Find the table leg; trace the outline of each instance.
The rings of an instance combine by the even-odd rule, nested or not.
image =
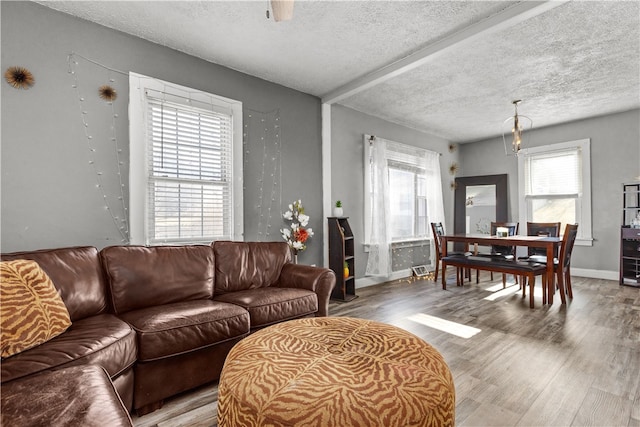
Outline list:
[[[547,301],[549,305],[553,304],[553,297],[555,292],[554,271],[554,252],[553,250],[554,246],[552,243],[548,243],[546,248],[547,268],[547,288],[548,296]]]
[[[441,261],[442,271],[442,275],[441,279],[442,285],[443,290],[446,290],[446,263],[443,261]],[[444,238],[443,237],[441,241],[442,245],[442,249],[441,247],[442,254],[442,258],[446,257],[447,255],[447,248],[448,244],[446,239]]]

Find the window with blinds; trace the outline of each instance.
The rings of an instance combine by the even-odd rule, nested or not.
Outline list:
[[[522,150],[519,156],[519,172],[521,199],[521,223],[529,222],[562,222],[562,230],[566,224],[579,224],[580,239],[589,240],[591,235],[590,202],[589,140],[580,140]]]
[[[232,142],[231,137],[231,115],[155,98],[147,95],[148,135],[148,219],[150,243],[196,241],[208,242],[219,239],[229,239],[231,235]]]
[[[130,192],[131,243],[144,245],[165,244],[209,243],[215,240],[242,240],[243,229],[242,172],[242,103],[237,101],[134,73],[130,73],[130,98],[129,102],[130,130]]]

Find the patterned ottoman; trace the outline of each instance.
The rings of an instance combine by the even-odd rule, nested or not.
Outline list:
[[[219,381],[218,420],[220,427],[255,426],[386,426],[454,426],[455,392],[452,376],[441,355],[431,346],[419,338],[397,327],[367,320],[339,317],[321,317],[295,320],[278,324],[259,331],[240,341],[228,355]]]

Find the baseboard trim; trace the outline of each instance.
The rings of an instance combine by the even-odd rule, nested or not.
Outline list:
[[[356,279],[355,284],[356,289],[375,285],[390,281],[411,277],[412,273],[411,268],[394,272],[389,277],[367,277]],[[617,281],[619,280],[619,273],[615,271],[599,270],[593,269],[571,268],[571,272],[572,276]]]
[[[406,269],[393,272],[390,276],[386,277],[377,276],[373,276],[356,279],[355,284],[356,289],[375,285],[390,281],[406,278],[412,276],[412,272],[411,269]]]
[[[589,269],[577,268],[571,267],[571,274],[572,276],[592,278],[599,279],[619,281],[619,271],[613,271],[601,270]]]

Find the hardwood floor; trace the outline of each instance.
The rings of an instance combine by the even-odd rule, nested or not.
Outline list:
[[[461,426],[617,426],[640,427],[640,289],[620,286],[613,281],[573,277],[574,300],[565,305],[541,306],[541,287],[536,288],[536,309],[528,309],[528,298],[523,299],[516,284],[503,291],[501,280],[489,281],[489,273],[481,273],[481,283],[456,287],[453,275],[446,291],[432,281],[400,281],[358,289],[359,298],[349,303],[331,302],[330,315],[364,318],[395,325],[418,335],[441,352],[452,371],[456,388],[456,425]],[[161,410],[133,420],[137,427],[215,426],[217,386],[210,385],[168,401]],[[423,323],[434,319],[430,316],[452,322],[453,330],[445,332]],[[453,333],[477,332],[466,339]]]

